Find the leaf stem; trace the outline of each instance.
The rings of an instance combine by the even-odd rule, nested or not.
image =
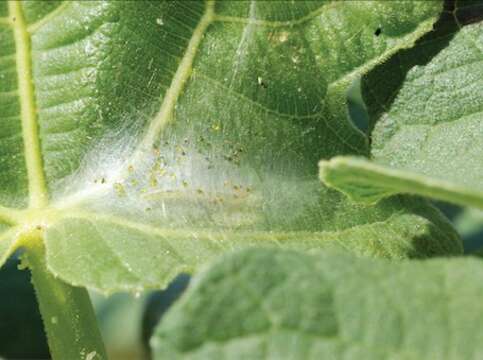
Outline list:
[[[22,258],[23,264],[30,269],[32,276],[32,282],[34,286],[47,337],[52,359],[73,359],[92,360],[107,359],[107,357],[90,300],[87,291],[83,288],[73,287],[56,278],[48,271],[45,260],[45,248],[41,241],[34,241]]]

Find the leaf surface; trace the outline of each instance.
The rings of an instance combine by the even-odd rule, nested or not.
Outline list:
[[[392,262],[380,259],[357,258],[328,251],[311,255],[276,249],[249,249],[229,256],[195,278],[185,294],[164,317],[151,340],[155,359],[326,359],[427,359],[431,358],[464,359],[478,358],[483,351],[482,342],[483,334],[481,305],[478,300],[483,295],[483,286],[480,281],[483,271],[481,260],[474,258],[434,259],[419,261]]]
[[[379,117],[374,129],[371,156],[372,163],[362,159],[350,158],[336,158],[328,162],[322,162],[322,179],[328,184],[343,191],[356,200],[371,203],[396,193],[413,193],[483,209],[483,90],[483,22],[464,26],[448,43],[448,35],[431,39],[430,47],[441,46],[442,50],[426,64],[413,65],[429,50],[424,42],[409,51],[411,56],[400,57],[384,66],[380,73],[398,73],[397,68],[410,68],[400,89],[396,89],[398,96],[377,99],[371,94],[367,95],[370,113]],[[366,80],[366,92],[373,90],[376,78],[369,76]],[[381,88],[387,91],[387,87],[382,84]]]
[[[213,255],[255,243],[317,249],[337,241],[359,253],[400,258],[461,251],[458,238],[436,211],[416,199],[398,198],[370,208],[350,204],[341,195],[320,186],[316,174],[317,160],[339,154],[368,154],[367,139],[347,120],[346,91],[353,80],[401,49],[409,47],[431,28],[441,10],[441,1],[282,2],[179,2],[85,1],[36,3],[11,1],[0,3],[1,29],[0,100],[2,136],[0,140],[0,217],[14,228],[14,246],[27,246],[32,239],[41,238],[45,241],[48,268],[69,284],[95,288],[105,292],[163,286],[179,271],[193,269]],[[373,35],[378,26],[385,30],[380,36]]]

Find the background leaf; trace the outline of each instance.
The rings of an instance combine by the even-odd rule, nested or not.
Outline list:
[[[483,23],[478,22],[464,27],[453,36],[449,28],[445,28],[421,42],[414,48],[385,65],[378,72],[380,76],[366,76],[364,87],[370,114],[378,119],[372,134],[372,159],[375,164],[369,164],[365,160],[338,158],[322,164],[322,177],[325,182],[347,193],[354,199],[366,202],[374,202],[383,197],[400,192],[419,194],[464,205],[483,208],[483,162],[480,155],[483,151],[483,123],[481,113],[483,106],[483,68],[481,64],[483,44]],[[390,79],[385,86],[383,74],[394,73],[405,78],[402,88],[396,88],[397,95],[387,89],[392,86]],[[426,64],[418,64],[430,48],[443,48],[440,52]],[[379,90],[373,90],[385,95],[378,99],[372,92],[376,82],[382,82]],[[406,74],[399,69],[410,69]],[[457,22],[456,27],[462,26]]]
[[[483,293],[483,286],[479,280],[483,274],[482,262],[476,258],[442,259],[419,261],[388,262],[384,260],[357,258],[330,252],[319,253],[311,255],[272,249],[251,249],[229,256],[198,277],[179,302],[168,313],[159,326],[151,342],[156,359],[198,359],[237,358],[263,359],[267,358],[288,359],[300,358],[307,359],[333,358],[408,359],[434,358],[463,359],[478,358],[482,350],[483,329],[479,301]]]

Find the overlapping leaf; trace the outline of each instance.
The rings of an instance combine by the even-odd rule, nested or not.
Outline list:
[[[374,73],[383,74],[395,74],[392,78],[369,76],[365,79],[365,94],[371,115],[378,120],[373,132],[372,153],[372,163],[362,159],[340,157],[322,164],[322,177],[325,182],[341,190],[357,200],[371,203],[398,192],[413,193],[466,205],[483,208],[483,52],[483,22],[478,22],[464,27],[453,36],[436,34],[410,51],[385,65]],[[443,48],[440,52],[426,63],[419,64],[430,48]],[[398,79],[406,77],[395,98],[391,89],[394,85],[393,78]],[[373,90],[376,83],[380,85],[380,90]],[[383,89],[387,92],[385,96],[379,96]],[[389,84],[380,83],[385,78]],[[405,74],[404,69],[409,69],[409,73]]]
[[[272,249],[250,249],[228,257],[197,278],[182,298],[162,320],[151,341],[156,359],[409,359],[475,359],[481,357],[483,350],[482,305],[478,300],[483,296],[483,286],[480,280],[483,275],[482,261],[476,258],[436,259],[395,263],[379,259],[364,259],[328,252],[311,255]]]
[[[12,226],[14,247],[41,239],[45,242],[49,269],[68,283],[109,291],[162,285],[181,270],[191,270],[214,254],[256,243],[311,249],[340,243],[358,253],[402,258],[460,251],[459,240],[439,214],[418,200],[398,197],[371,208],[349,204],[339,193],[321,187],[316,176],[317,160],[340,154],[368,154],[366,138],[347,120],[345,94],[350,82],[402,48],[410,47],[423,34],[431,29],[441,10],[440,1],[276,2],[178,2],[84,1],[40,3],[11,1],[0,3],[0,62],[1,137],[0,142],[0,217]]]

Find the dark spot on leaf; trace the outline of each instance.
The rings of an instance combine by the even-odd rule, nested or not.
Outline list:
[[[379,26],[374,33],[375,36],[379,36],[382,32],[382,30]]]

